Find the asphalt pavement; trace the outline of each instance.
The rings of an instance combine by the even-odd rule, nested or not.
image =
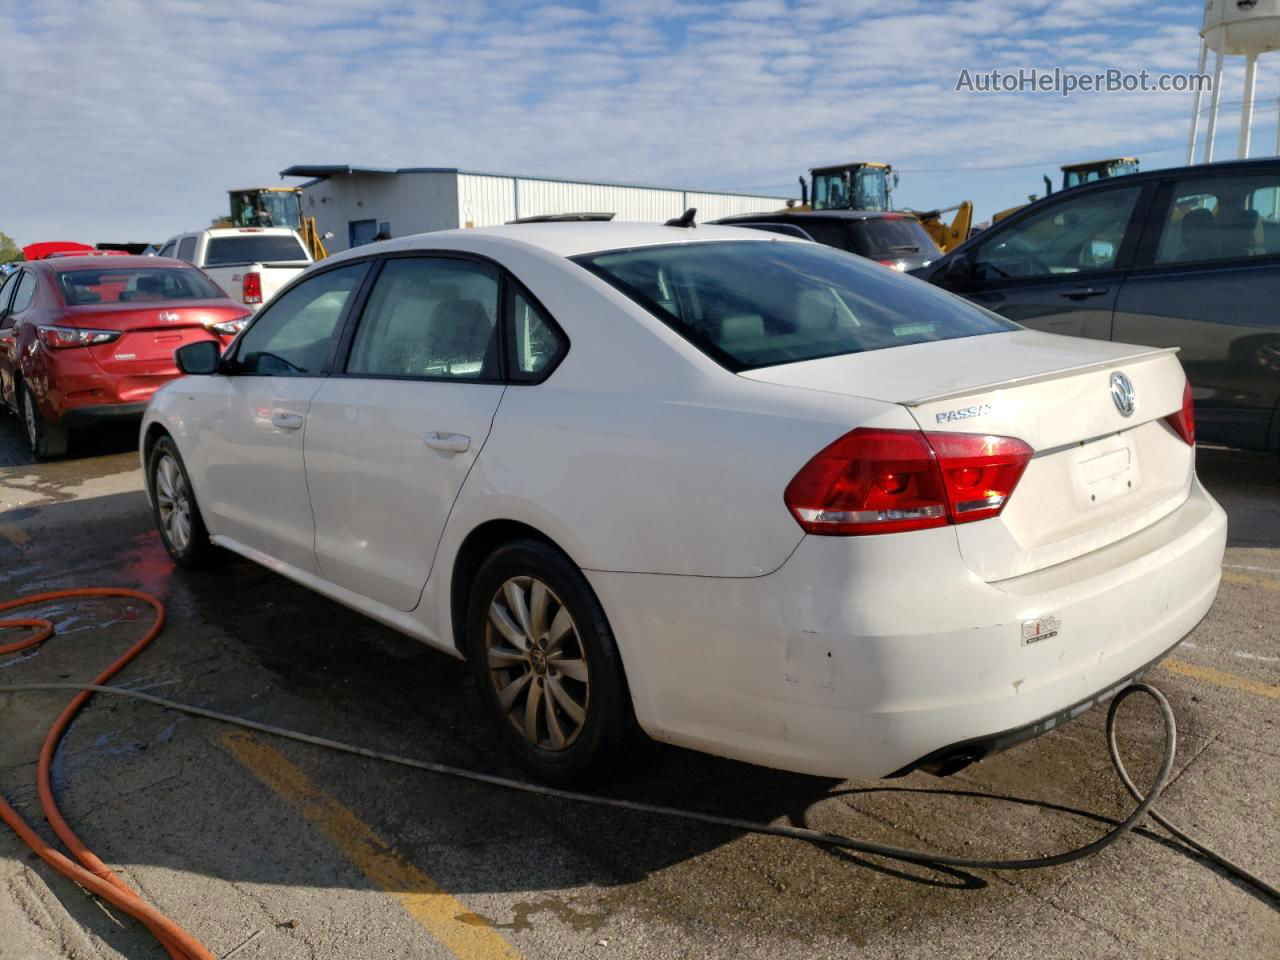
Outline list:
[[[849,854],[788,840],[514,793],[242,732],[139,703],[98,698],[74,724],[54,765],[54,787],[69,821],[106,862],[222,958],[835,958],[1280,957],[1280,909],[1153,830],[1142,830],[1085,862],[1029,872],[939,870]],[[116,682],[180,701],[392,752],[508,776],[521,776],[478,717],[471,680],[460,664],[233,556],[213,571],[190,574],[173,569],[152,527],[129,431],[100,438],[59,463],[30,464],[15,420],[0,416],[0,599],[72,586],[117,585],[153,591],[166,601],[170,619],[161,637]],[[1084,843],[1131,806],[1106,759],[1101,708],[1054,732],[942,780],[920,773],[895,781],[837,782],[770,771],[654,744],[603,791],[610,795],[764,821],[790,823],[970,856],[1035,856]],[[1160,809],[1257,873],[1280,883],[1280,459],[1202,449],[1200,475],[1231,515],[1231,531],[1220,597],[1208,617],[1151,677],[1172,701],[1179,725],[1178,767]],[[0,829],[0,959],[164,958],[146,931],[62,879]],[[47,604],[59,634],[39,650],[0,657],[0,684],[88,678],[145,630],[150,612],[136,603],[108,600]],[[69,693],[0,694],[0,790],[46,833],[35,794],[35,760],[45,731]],[[1125,707],[1124,747],[1139,775],[1150,770],[1160,742],[1154,710]]]

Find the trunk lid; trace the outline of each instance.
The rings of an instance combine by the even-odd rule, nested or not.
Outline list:
[[[211,329],[213,325],[248,316],[246,308],[221,300],[208,301],[183,301],[179,304],[159,303],[118,305],[108,304],[67,308],[61,324],[84,328],[122,331],[122,336],[111,342],[86,348],[105,372],[125,376],[149,375],[177,376],[174,353],[180,346],[204,340],[216,340],[225,345],[232,339],[232,335],[222,335]]]
[[[970,568],[986,581],[1004,580],[1073,559],[1134,534],[1175,510],[1188,496],[1194,469],[1194,452],[1163,419],[1181,409],[1185,377],[1174,351],[1022,331],[927,343],[749,371],[741,375],[755,380],[903,404],[924,431],[986,434],[1019,438],[1036,452],[1000,516],[955,526],[960,551]],[[1132,415],[1124,416],[1112,395],[1112,374],[1121,374],[1131,382],[1136,403]]]

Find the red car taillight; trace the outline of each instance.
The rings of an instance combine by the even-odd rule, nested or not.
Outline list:
[[[37,335],[41,343],[49,349],[63,349],[102,344],[116,340],[122,335],[122,331],[99,330],[50,325],[38,325]]]
[[[1186,382],[1184,389],[1182,404],[1180,411],[1165,418],[1178,435],[1189,445],[1195,446],[1195,438],[1194,405],[1190,383]]]
[[[979,435],[917,432],[860,428],[840,438],[818,454],[790,481],[783,498],[805,532],[822,535],[862,535],[911,531],[997,516],[1011,495],[1034,451],[1018,439]]]
[[[248,272],[243,275],[242,282],[242,299],[245,304],[262,304],[261,274],[257,272]]]

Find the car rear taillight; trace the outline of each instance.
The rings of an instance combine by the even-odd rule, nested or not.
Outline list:
[[[242,281],[242,301],[247,304],[262,304],[261,274],[254,271],[244,273]]]
[[[37,336],[44,346],[51,349],[64,349],[102,344],[114,341],[122,335],[121,331],[87,329],[50,325],[38,325]]]
[[[901,272],[905,272],[906,268],[905,262],[889,259],[882,259],[877,261],[880,264],[887,267]]]
[[[783,500],[807,533],[823,535],[863,535],[912,531],[998,516],[1009,499],[1034,451],[1018,439],[978,435],[859,428],[838,439],[807,463],[787,487]]]
[[[1165,419],[1179,436],[1189,445],[1195,446],[1194,403],[1190,384],[1188,381],[1184,388],[1182,407],[1177,413],[1169,415]]]
[[[216,333],[224,335],[236,335],[246,326],[251,318],[250,313],[233,319],[208,324],[209,329]]]

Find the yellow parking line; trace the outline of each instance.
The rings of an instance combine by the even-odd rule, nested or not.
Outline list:
[[[0,521],[0,534],[14,546],[21,549],[29,543],[31,538],[22,528],[13,523],[5,521]]]
[[[314,785],[305,774],[274,749],[243,733],[226,733],[221,740],[232,756],[326,836],[376,887],[394,896],[408,915],[461,960],[522,960],[521,954],[491,926],[476,924],[477,916],[416,867],[338,801]],[[464,915],[470,922],[459,920]]]
[[[1266,590],[1280,592],[1280,580],[1269,578],[1229,572],[1223,572],[1222,580],[1230,583],[1249,586],[1256,586]]]
[[[1280,700],[1280,686],[1265,684],[1212,668],[1174,659],[1169,659],[1161,662],[1160,667],[1181,675],[1223,687],[1242,691],[1273,699]]]

